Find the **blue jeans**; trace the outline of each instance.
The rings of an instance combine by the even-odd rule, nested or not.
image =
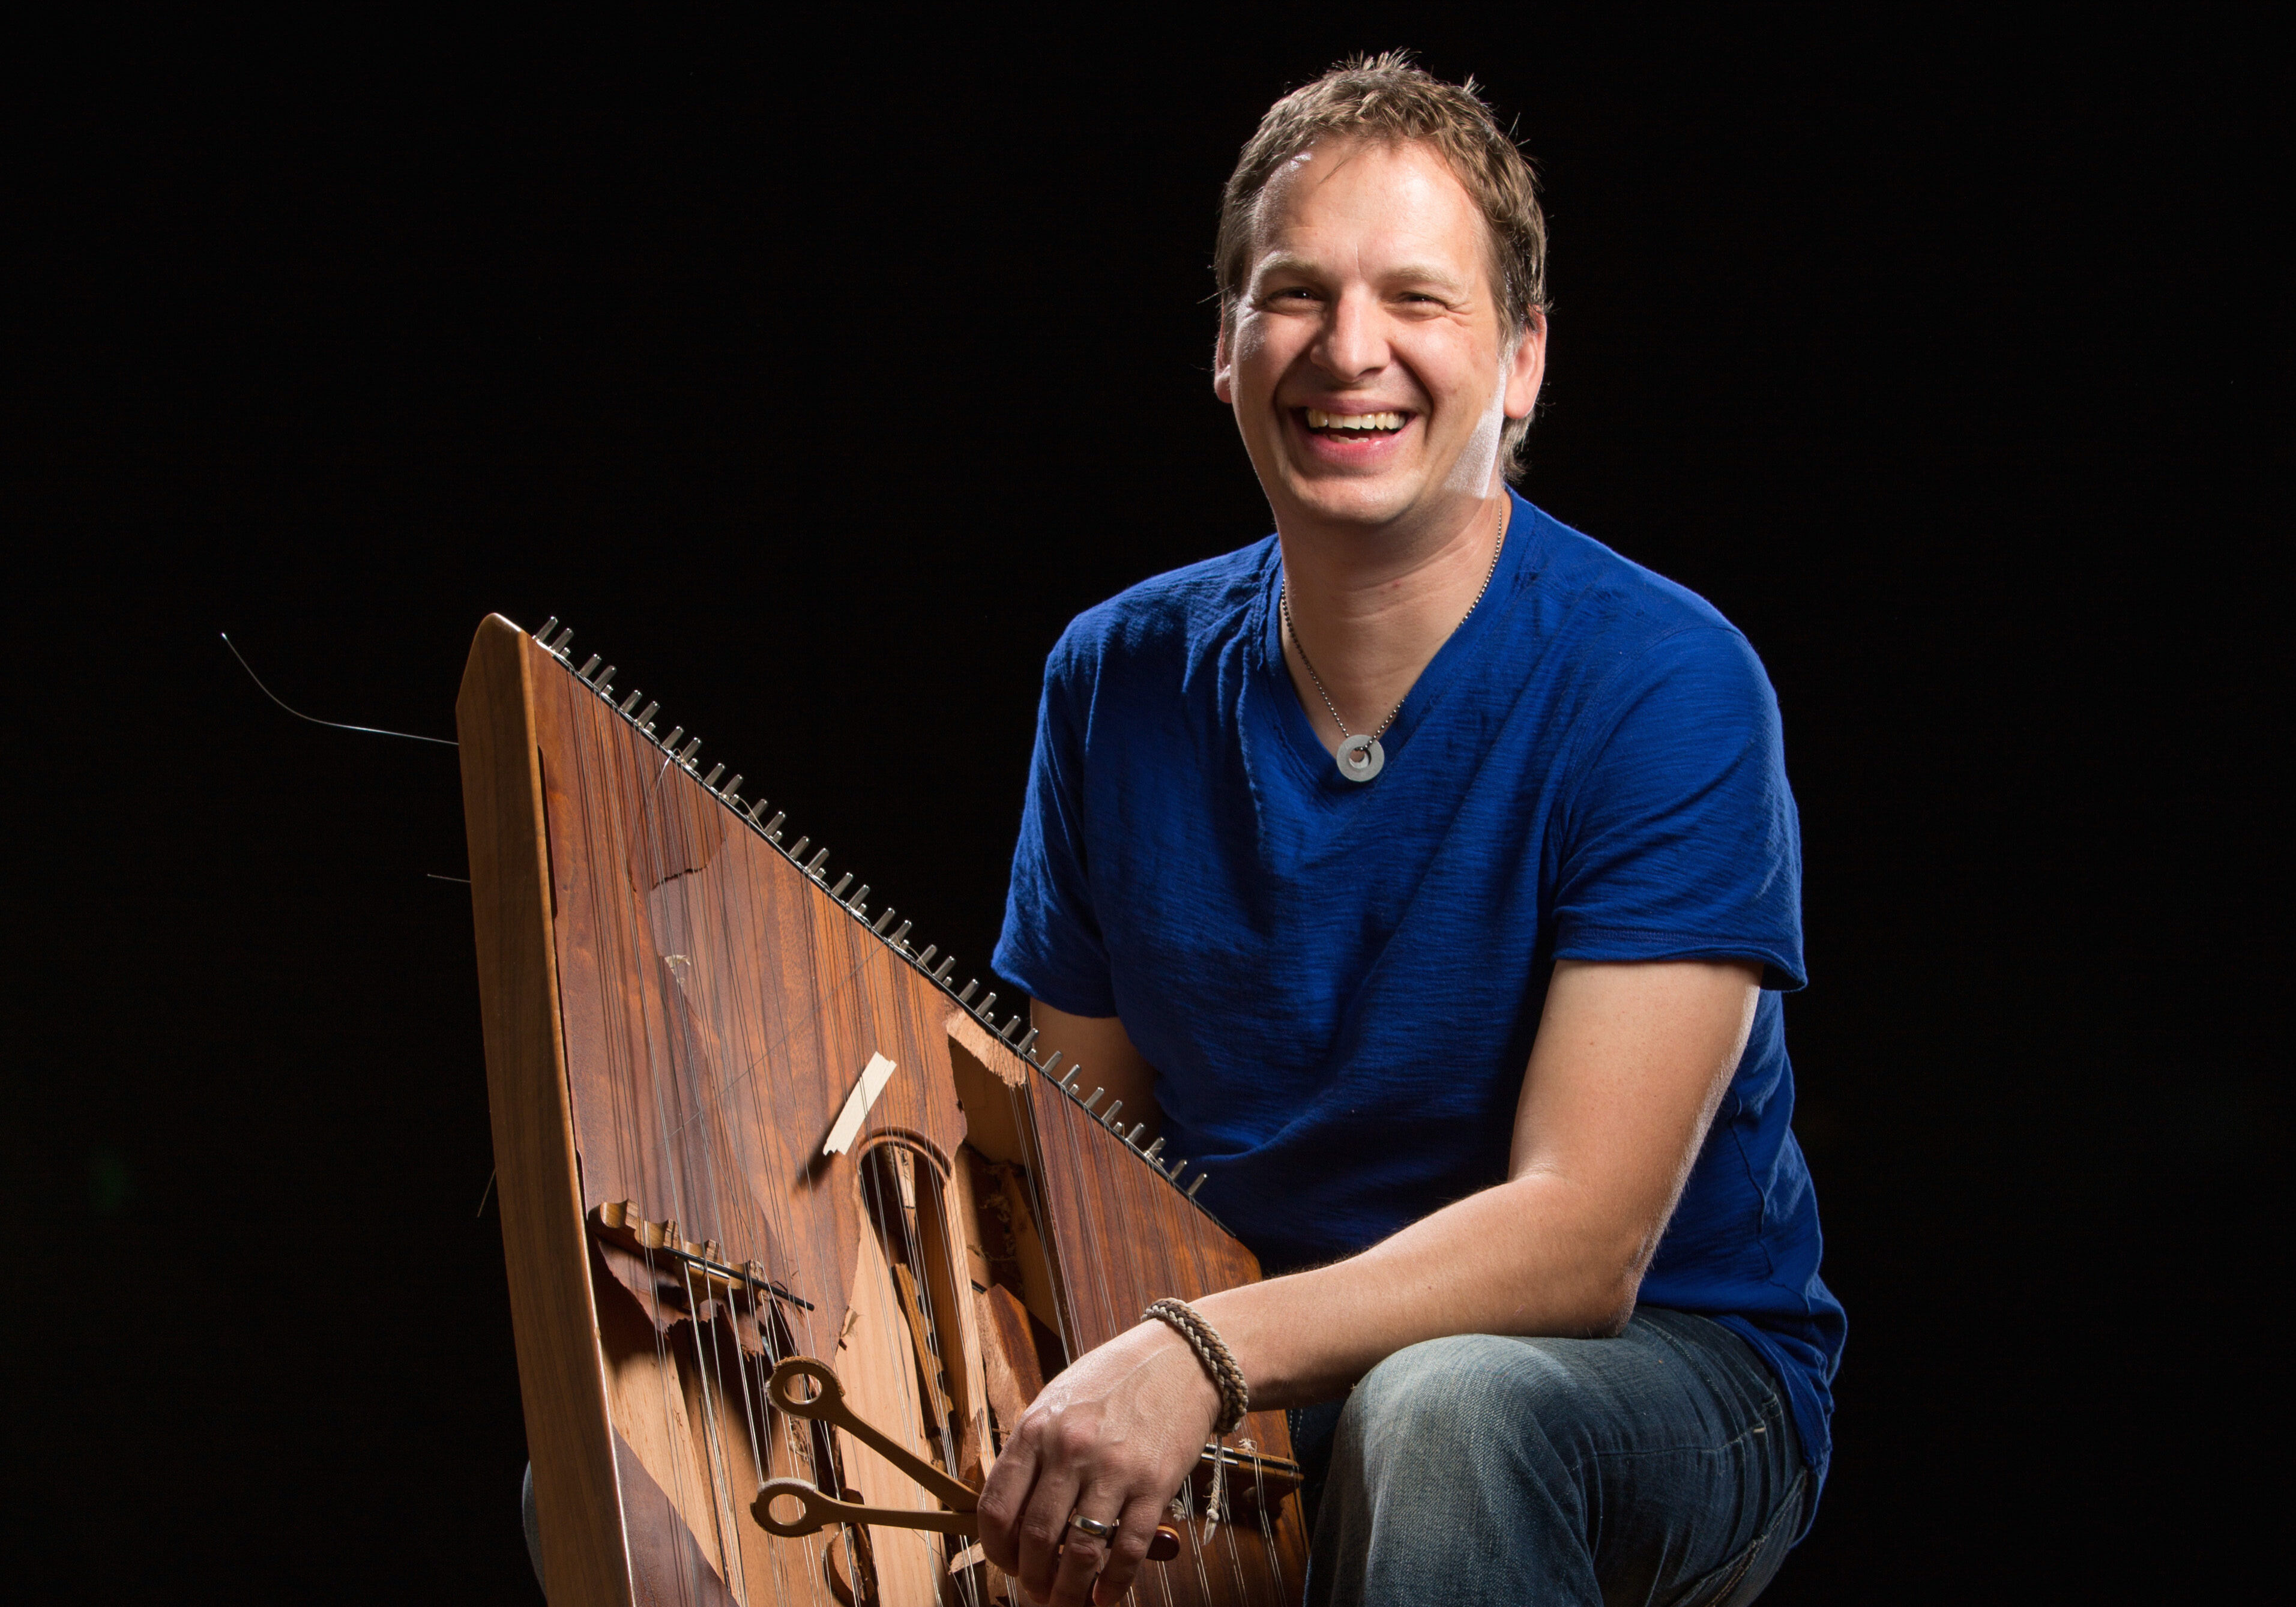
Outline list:
[[[1340,1411],[1316,1514],[1308,1603],[1547,1603],[1731,1607],[1751,1601],[1772,1578],[1799,1536],[1816,1495],[1775,1377],[1749,1345],[1716,1323],[1680,1312],[1643,1308],[1613,1340],[1526,1339],[1473,1334],[1426,1342],[1395,1354],[1367,1374]],[[1318,1413],[1301,1413],[1302,1461],[1314,1469]]]

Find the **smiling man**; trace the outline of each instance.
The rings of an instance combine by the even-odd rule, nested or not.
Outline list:
[[[1553,520],[1508,489],[1546,362],[1545,234],[1529,168],[1479,98],[1390,56],[1349,63],[1272,107],[1228,182],[1216,256],[1222,299],[1215,375],[1275,516],[1272,538],[1138,586],[1074,621],[1050,659],[998,968],[1028,988],[1040,1031],[1204,1169],[1203,1200],[1259,1253],[1270,1279],[1152,1316],[1053,1380],[1007,1443],[981,1501],[987,1551],[1038,1600],[1111,1602],[1129,1586],[1155,1522],[1208,1436],[1242,1405],[1292,1407],[1303,1462],[1324,1464],[1308,1594],[1313,1602],[1742,1603],[1762,1588],[1808,1522],[1823,1473],[1842,1314],[1819,1279],[1816,1206],[1795,1142],[1780,991],[1801,986],[1798,831],[1772,693],[1747,641],[1706,603]]]

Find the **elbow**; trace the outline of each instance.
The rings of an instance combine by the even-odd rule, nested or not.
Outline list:
[[[1578,1313],[1582,1324],[1579,1336],[1600,1339],[1617,1338],[1626,1331],[1637,1307],[1643,1278],[1655,1253],[1662,1229],[1662,1222],[1658,1228],[1636,1232],[1631,1239],[1617,1237],[1584,1264],[1585,1278],[1578,1293]]]
[[[1633,1265],[1615,1270],[1611,1275],[1589,1279],[1575,1302],[1570,1325],[1575,1338],[1611,1339],[1625,1332],[1637,1304],[1643,1268],[1639,1257]]]
[[[1620,1288],[1615,1288],[1603,1298],[1590,1300],[1587,1303],[1583,1331],[1585,1337],[1602,1339],[1617,1338],[1626,1331],[1636,1308],[1639,1279],[1630,1279]]]

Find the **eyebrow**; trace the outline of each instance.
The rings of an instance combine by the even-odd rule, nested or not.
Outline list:
[[[1382,276],[1387,282],[1431,284],[1462,293],[1468,288],[1456,275],[1423,264],[1406,264]],[[1312,276],[1318,272],[1317,265],[1309,259],[1293,253],[1279,252],[1262,258],[1257,265],[1251,276],[1255,282],[1266,275],[1288,271]]]

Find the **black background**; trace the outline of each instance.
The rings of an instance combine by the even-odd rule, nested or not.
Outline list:
[[[514,1505],[524,1447],[496,1220],[466,890],[452,750],[299,724],[266,701],[217,639],[227,629],[275,691],[312,715],[446,737],[469,635],[484,613],[563,618],[637,686],[974,972],[994,941],[1045,652],[1072,613],[1135,580],[1262,535],[1267,511],[1210,381],[1209,250],[1218,185],[1265,103],[1351,49],[1411,44],[1439,74],[1477,73],[1543,169],[1554,248],[1551,374],[1526,489],[1543,507],[1707,595],[1750,633],[1778,687],[1807,840],[1810,987],[1788,1010],[1833,1283],[1852,1315],[1831,1489],[1769,1601],[2004,1600],[2221,1587],[2269,1543],[2279,1354],[2256,1307],[2285,1136],[2265,768],[2284,741],[2264,477],[2287,467],[2284,297],[2255,295],[2286,86],[2260,34],[2192,18],[1864,25],[1770,13],[1592,29],[1546,7],[1432,24],[1098,13],[934,27],[864,11],[822,30],[556,23],[528,33],[128,29],[20,62],[5,402],[12,847],[0,1158],[17,1269],[6,1300],[18,1576],[53,1570],[88,1599],[534,1600]]]

